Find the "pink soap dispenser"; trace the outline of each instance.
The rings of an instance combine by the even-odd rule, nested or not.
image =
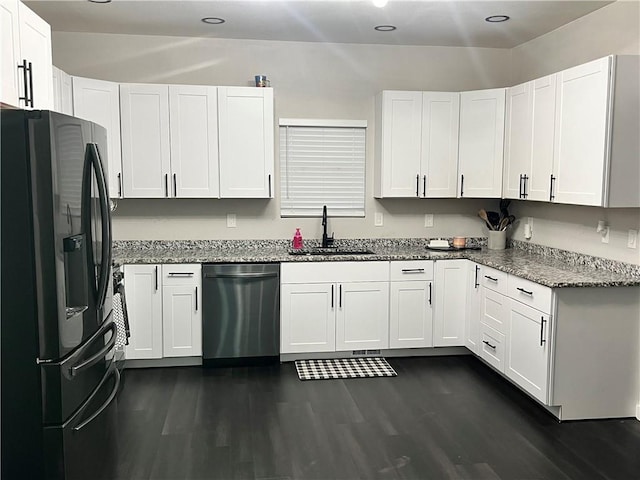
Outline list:
[[[296,231],[293,238],[293,249],[298,250],[299,250],[303,248],[303,238],[299,228],[296,228]]]

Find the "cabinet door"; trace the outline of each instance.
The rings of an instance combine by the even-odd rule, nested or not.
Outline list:
[[[202,356],[202,328],[201,305],[199,282],[192,282],[181,285],[175,285],[163,286],[162,312],[163,318],[163,357],[172,357]]]
[[[74,116],[94,122],[107,129],[107,157],[109,181],[109,193],[111,198],[119,198],[123,197],[121,146],[120,113],[120,95],[118,83],[79,77],[72,77]]]
[[[550,341],[550,329],[549,316],[511,299],[508,321],[508,336],[505,369],[506,375],[521,387],[543,403],[548,404],[549,363]]]
[[[422,189],[420,182],[421,161],[422,103],[422,92],[398,91],[384,91],[381,95],[379,108],[381,116],[379,120],[381,127],[378,133],[381,142],[378,154],[380,156],[379,183],[381,183],[381,197],[416,197],[421,195]]]
[[[356,282],[338,284],[336,323],[336,351],[345,351],[363,349],[384,349],[389,347],[389,282]]]
[[[510,298],[486,287],[482,287],[481,300],[480,321],[502,334],[507,335],[508,331],[508,320],[510,304]]]
[[[493,89],[461,93],[459,149],[459,193],[461,197],[479,197],[497,198],[501,197],[502,187],[505,101],[505,89]]]
[[[218,112],[216,87],[200,86],[173,86],[169,87],[169,102],[171,146],[172,196],[183,198],[217,198],[219,194],[218,165]]]
[[[332,283],[321,283],[317,284],[281,284],[281,353],[324,352],[335,352],[335,325],[336,285]]]
[[[525,178],[531,177],[531,142],[533,105],[532,88],[532,81],[507,89],[506,96],[506,112],[505,135],[503,197],[513,199],[526,198],[525,183]]]
[[[122,156],[124,198],[164,198],[169,196],[170,153],[168,87],[164,85],[128,84],[120,84]]]
[[[129,343],[125,348],[125,355],[127,359],[151,359],[162,358],[163,354],[162,323],[162,297],[160,281],[160,265],[124,265],[125,287],[129,322],[131,335]]]
[[[456,197],[458,156],[459,110],[460,94],[447,92],[423,92],[422,125],[421,172],[422,177],[421,192],[423,197],[433,198],[440,197]]]
[[[464,330],[466,318],[467,276],[468,260],[444,260],[436,261],[435,290],[434,335],[434,346],[465,346],[465,334]]]
[[[433,282],[391,282],[390,287],[389,339],[389,348],[416,348],[433,346],[433,321],[432,317],[433,291]]]
[[[31,10],[20,2],[19,7],[20,31],[20,55],[19,64],[23,59],[31,63],[31,68],[29,84],[29,93],[32,103],[28,108],[49,110],[53,108],[53,83],[52,62],[51,29],[49,25]],[[19,96],[24,96],[24,84]]]
[[[218,126],[219,136],[220,198],[272,198],[274,189],[273,180],[274,158],[273,90],[269,88],[235,87],[218,87]]]
[[[611,56],[557,73],[556,135],[555,140],[553,174],[555,178],[552,195],[555,202],[599,206],[603,204],[603,197],[606,168],[609,107],[609,95]]]
[[[481,293],[482,289],[480,284],[480,280],[482,272],[482,268],[479,264],[469,263],[468,268],[467,297],[465,332],[465,346],[475,354],[479,354],[479,347],[480,335],[479,331],[481,300]]]
[[[73,106],[72,91],[71,76],[65,72],[54,66],[52,68],[53,92],[53,109],[54,111],[68,115],[73,115]]]
[[[25,104],[18,101],[19,91],[18,83],[23,81],[19,79],[17,66],[22,60],[20,57],[20,46],[18,0],[0,0],[0,102],[17,107]]]
[[[532,95],[533,99],[532,126],[530,177],[526,183],[526,193],[529,200],[550,201],[550,187],[553,164],[555,128],[556,82],[556,74],[537,79],[533,83]]]

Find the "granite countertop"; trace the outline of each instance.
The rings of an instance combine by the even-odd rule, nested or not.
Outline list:
[[[430,251],[425,248],[427,242],[422,239],[392,239],[388,240],[361,240],[348,242],[338,247],[361,250],[370,249],[374,254],[320,255],[290,255],[288,241],[187,241],[115,242],[114,259],[115,264],[222,263],[322,262],[332,261],[387,261],[410,260],[467,259],[552,288],[575,287],[597,287],[640,286],[640,267],[604,259],[538,246],[537,251],[526,250],[526,245],[518,245],[512,242],[512,247],[502,251],[490,250],[483,246],[481,250],[442,251]],[[483,240],[479,240],[473,245],[481,245]]]

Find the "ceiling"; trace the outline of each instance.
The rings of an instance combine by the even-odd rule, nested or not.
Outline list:
[[[126,1],[114,0],[110,3],[99,4],[83,0],[41,0],[24,2],[49,23],[54,31],[107,33],[318,42],[406,45],[461,46],[512,48],[555,29],[612,2],[591,0],[518,0],[512,1],[392,0],[383,8],[376,8],[370,0],[239,0],[162,1],[148,0]],[[484,19],[491,15],[506,15],[512,18],[505,23],[488,23]],[[200,20],[205,17],[218,17],[226,20],[222,25],[207,25]],[[395,25],[397,30],[390,32],[378,32],[373,29],[379,25]]]

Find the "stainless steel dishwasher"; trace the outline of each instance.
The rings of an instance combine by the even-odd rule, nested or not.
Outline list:
[[[205,264],[202,269],[203,303],[203,365],[211,366],[250,365],[277,361],[279,357],[280,336],[279,325],[280,306],[279,299],[279,282],[280,264]]]

